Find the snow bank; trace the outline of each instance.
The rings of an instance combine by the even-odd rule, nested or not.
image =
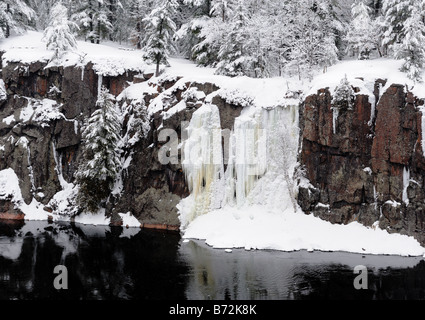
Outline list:
[[[93,69],[99,74],[107,76],[115,76],[123,74],[127,71],[143,71],[150,70],[153,68],[145,64],[142,58],[141,51],[126,49],[110,45],[94,44],[82,41],[77,41],[78,47],[76,51],[68,53],[64,56],[62,66],[83,66],[90,62],[93,62]],[[20,62],[27,64],[37,61],[42,61],[47,62],[53,57],[53,51],[46,50],[46,44],[42,41],[43,35],[41,32],[29,31],[22,35],[0,40],[0,51],[5,51],[2,58],[4,64],[11,62]]]
[[[19,179],[13,169],[10,168],[0,171],[0,199],[12,199],[12,203],[14,203],[15,208],[20,209],[25,215],[25,220],[47,220],[48,216],[47,212],[43,210],[43,205],[34,199],[32,201],[30,204],[26,204],[23,198],[20,186],[19,185]]]
[[[132,228],[130,227],[139,228],[141,224],[139,220],[136,218],[129,212],[125,213],[119,213],[119,215],[121,218],[123,222],[123,226],[127,228],[127,227]]]
[[[328,251],[341,251],[364,254],[412,256],[424,256],[425,250],[414,238],[397,234],[389,234],[386,230],[367,228],[356,222],[345,225],[335,225],[310,215],[306,215],[301,212],[293,213],[290,209],[283,212],[276,210],[269,210],[265,207],[256,205],[239,209],[227,207],[199,217],[192,222],[185,231],[184,238],[205,240],[207,244],[215,248],[244,248],[248,250],[255,249],[271,249],[283,251],[313,250]]]

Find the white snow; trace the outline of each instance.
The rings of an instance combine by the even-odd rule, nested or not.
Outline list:
[[[302,98],[327,86],[332,92],[346,74],[351,84],[361,90],[356,94],[367,94],[372,105],[371,120],[375,117],[375,97],[373,93],[375,80],[379,78],[388,80],[381,93],[394,83],[405,85],[420,98],[425,98],[425,84],[415,84],[399,71],[402,61],[385,59],[343,61],[329,68],[327,73],[316,75],[311,82],[290,78],[277,77],[265,79],[242,77],[231,78],[214,74],[215,68],[200,68],[185,59],[171,58],[170,65],[162,76],[172,79],[182,77],[173,88],[160,93],[155,86],[156,77],[143,83],[132,84],[117,97],[118,102],[123,99],[140,101],[148,94],[158,94],[149,107],[149,115],[160,110],[166,118],[186,108],[184,101],[168,109],[167,99],[175,88],[184,88],[187,82],[213,83],[222,89],[205,98],[205,105],[194,114],[189,142],[207,147],[186,165],[186,175],[191,181],[191,190],[196,192],[180,202],[178,209],[182,213],[191,211],[193,215],[181,215],[184,227],[184,239],[203,239],[211,246],[224,249],[238,248],[253,249],[345,251],[362,253],[424,256],[425,249],[411,237],[389,233],[378,228],[367,228],[355,222],[348,225],[335,225],[311,216],[304,215],[300,210],[294,214],[286,180],[270,164],[254,178],[248,174],[247,165],[239,166],[238,158],[248,156],[264,164],[264,158],[252,148],[265,142],[261,129],[274,130],[278,112],[270,110],[285,107],[284,118],[290,130],[288,139],[283,139],[288,147],[288,170],[291,174],[296,164],[296,147],[298,139],[298,109],[290,106],[297,106]],[[101,75],[118,75],[132,69],[141,73],[153,70],[151,66],[145,65],[139,51],[125,50],[108,45],[96,45],[78,41],[78,54],[69,52],[62,64],[66,66],[83,66],[89,62],[93,62],[95,71]],[[235,123],[235,130],[231,135],[232,144],[229,148],[230,166],[235,166],[234,175],[223,176],[223,164],[216,161],[217,146],[221,139],[208,139],[218,135],[215,129],[221,129],[214,106],[208,104],[217,93],[228,102],[244,105],[245,109]],[[24,35],[3,39],[0,43],[0,50],[4,51],[3,64],[15,61],[26,63],[49,60],[53,53],[45,49],[41,33],[30,31]],[[28,205],[24,203],[16,174],[10,169],[0,171],[0,197],[12,192],[15,202],[26,215],[26,219],[46,220],[48,214],[36,200]],[[35,107],[31,102],[22,110],[19,119],[24,122],[33,120],[45,123],[54,117],[61,117],[54,103],[46,99]],[[60,209],[71,204],[66,202],[73,197],[76,189],[74,185],[65,183],[61,176],[62,191],[53,198]],[[110,225],[103,209],[96,214],[81,214],[74,219],[78,223],[100,225]],[[120,215],[125,225],[139,227],[140,223],[128,213]],[[255,138],[251,139],[242,132],[254,128]],[[267,146],[267,156],[273,155],[274,144]],[[211,159],[210,165],[200,165],[206,158]],[[14,118],[8,117],[1,121],[11,124]],[[232,203],[230,195],[238,194],[238,199]],[[0,100],[4,84],[0,81]],[[389,202],[394,206],[402,205],[394,201]],[[70,219],[66,217],[55,216],[55,219]],[[422,145],[425,154],[425,136]],[[201,128],[209,128],[206,134]],[[409,180],[407,172],[404,180]],[[407,201],[404,193],[402,201]]]
[[[114,76],[122,74],[130,70],[139,71],[143,71],[151,67],[144,64],[140,51],[123,50],[115,46],[100,44],[93,44],[82,41],[77,41],[78,46],[76,52],[71,52],[66,54],[63,59],[62,65],[67,66],[84,66],[89,62],[93,62],[93,68],[98,74]],[[53,51],[46,50],[46,44],[42,40],[43,35],[41,32],[29,31],[25,34],[4,39],[0,43],[0,50],[5,52],[2,59],[4,64],[11,62],[21,62],[25,64],[37,61],[43,61],[47,62],[53,57]]]
[[[213,211],[194,220],[185,231],[184,239],[202,239],[210,246],[223,249],[234,248],[267,249],[286,251],[311,250],[328,251],[342,251],[365,254],[374,254],[410,256],[422,256],[425,251],[414,238],[396,234],[389,234],[386,230],[367,228],[356,222],[345,225],[335,225],[310,215],[306,215],[301,212],[294,213],[290,210],[283,211],[275,210],[268,210],[263,206],[245,206],[243,210],[229,207]]]
[[[5,86],[3,79],[0,79],[0,101],[2,101],[6,99],[7,97]]]
[[[47,212],[43,210],[43,205],[34,199],[32,201],[30,204],[26,204],[24,200],[22,195],[18,177],[17,176],[13,169],[9,168],[0,171],[0,199],[9,199],[11,198],[16,208],[20,209],[25,215],[25,220],[47,220],[48,216]]]
[[[25,123],[31,121],[39,124],[43,127],[48,125],[48,123],[52,120],[61,118],[65,118],[63,114],[59,110],[60,105],[58,105],[56,101],[49,99],[38,100],[34,99],[28,99],[27,105],[21,111],[19,116],[19,120]]]
[[[406,74],[399,70],[403,62],[402,60],[389,59],[385,58],[365,60],[350,60],[342,61],[328,68],[328,72],[319,75],[315,77],[309,86],[310,88],[305,95],[315,94],[320,89],[329,87],[332,92],[346,74],[348,80],[354,87],[358,87],[360,90],[359,94],[368,94],[370,98],[369,102],[375,102],[373,92],[375,80],[380,79],[388,80],[386,86],[382,88],[381,92],[384,92],[390,85],[395,84],[407,85],[410,91],[419,98],[425,98],[425,83],[415,83],[411,80],[407,78]]]
[[[5,124],[9,125],[13,122],[15,122],[15,118],[14,115],[11,115],[7,117],[2,120],[2,122],[7,123]]]
[[[77,223],[88,225],[101,225],[108,226],[110,223],[110,219],[105,216],[105,208],[104,210],[103,208],[98,210],[98,212],[94,213],[82,213],[78,215],[74,218],[74,222]]]
[[[139,222],[137,218],[136,218],[129,212],[125,213],[119,213],[119,215],[121,218],[123,222],[123,227],[127,227],[132,228],[130,227],[140,228],[141,223]]]

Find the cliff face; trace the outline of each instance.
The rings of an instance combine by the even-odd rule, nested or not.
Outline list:
[[[19,63],[9,63],[2,68],[2,77],[7,95],[0,103],[0,170],[12,168],[18,177],[23,199],[27,205],[34,199],[45,206],[47,212],[59,211],[50,200],[63,188],[63,183],[74,183],[76,170],[81,162],[81,128],[84,122],[96,108],[97,93],[101,83],[106,86],[116,97],[132,82],[137,83],[148,81],[152,75],[141,75],[130,71],[118,76],[98,76],[90,63],[83,68],[69,67],[46,68],[46,63],[39,62],[28,65]],[[123,172],[121,192],[110,197],[106,210],[107,215],[113,224],[121,224],[119,213],[130,212],[146,227],[177,229],[179,224],[176,206],[181,199],[189,195],[181,163],[163,165],[159,161],[158,153],[167,141],[159,141],[159,127],[175,130],[181,142],[182,124],[190,122],[193,112],[205,101],[205,96],[220,89],[213,84],[189,83],[173,88],[178,78],[165,79],[152,85],[152,92],[144,96],[142,107],[145,108],[164,91],[169,90],[164,102],[164,108],[153,114],[149,132],[141,139],[133,139],[135,142],[124,147],[124,154],[128,162]],[[135,105],[141,102],[125,98],[118,102],[124,115],[123,132],[130,139],[140,135],[141,128],[134,125],[135,119],[146,120],[146,115],[137,113]],[[234,119],[240,114],[242,107],[229,104],[217,94],[212,101],[220,108],[223,126],[231,127]],[[0,194],[0,218],[15,219],[23,219],[24,215],[12,202],[11,198],[3,199]],[[189,89],[204,93],[197,97],[186,98],[185,102],[187,107],[165,118],[161,115],[163,110],[171,109],[183,100],[184,93]]]
[[[362,94],[356,94],[353,109],[340,110],[338,117],[334,116],[331,103],[332,97],[328,89],[323,89],[305,99],[300,109],[300,140],[299,161],[309,184],[299,184],[298,203],[305,212],[335,223],[346,223],[357,221],[367,226],[379,226],[392,231],[415,236],[421,243],[425,243],[425,160],[422,148],[422,114],[419,108],[423,103],[399,85],[392,85],[384,92],[379,92],[385,80],[376,80],[374,99]],[[96,108],[97,92],[100,84],[106,85],[115,96],[120,95],[130,82],[137,83],[148,81],[151,75],[141,75],[130,71],[118,76],[98,76],[90,63],[83,68],[69,67],[45,68],[45,64],[38,62],[33,64],[9,63],[1,69],[7,96],[0,99],[0,171],[11,167],[18,177],[23,200],[29,205],[34,198],[49,212],[59,211],[51,201],[66,183],[74,182],[76,171],[81,161],[81,126]],[[149,84],[152,93],[144,95],[144,109],[163,93],[164,107],[152,115],[150,128],[144,137],[124,147],[124,157],[128,160],[122,175],[122,185],[119,193],[112,195],[105,211],[113,224],[121,224],[119,213],[131,212],[146,227],[177,229],[179,224],[176,206],[189,193],[182,168],[180,151],[174,164],[160,164],[158,153],[167,142],[159,138],[160,128],[172,129],[178,134],[178,142],[182,141],[183,126],[191,120],[193,112],[202,105],[208,95],[219,110],[222,129],[231,129],[243,108],[219,96],[220,88],[211,83],[179,82],[180,78],[166,78]],[[144,116],[135,111],[137,102],[128,97],[119,101],[124,117],[122,134],[131,138],[136,136],[140,129],[133,120]],[[9,199],[0,195],[0,218],[23,219],[25,215]],[[185,108],[173,108],[184,101]],[[177,109],[165,116],[163,111]],[[371,105],[370,100],[378,101],[376,106]]]
[[[307,98],[301,111],[301,139],[300,162],[311,185],[300,187],[298,201],[304,211],[334,223],[348,223],[356,220],[368,227],[377,223],[388,231],[411,235],[418,239],[421,243],[425,243],[425,191],[423,187],[425,174],[424,167],[425,161],[422,149],[422,135],[421,128],[422,114],[418,107],[424,103],[417,99],[401,85],[392,85],[380,96],[379,87],[386,82],[379,79],[375,86],[375,98],[377,102],[375,113],[367,96],[360,94],[356,96],[353,110],[341,110],[335,122],[336,126],[334,131],[333,124],[333,115],[330,92],[325,89]]]

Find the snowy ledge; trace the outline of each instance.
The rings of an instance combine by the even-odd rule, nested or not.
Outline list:
[[[377,228],[368,228],[356,222],[345,225],[333,224],[310,215],[305,215],[301,210],[295,213],[289,208],[282,213],[277,210],[271,210],[263,206],[252,206],[241,209],[229,208],[214,211],[195,219],[184,232],[183,239],[191,239],[204,240],[210,246],[218,249],[241,248],[248,250],[275,250],[288,252],[305,250],[312,251],[348,252],[353,253],[375,255],[391,255],[420,257],[425,255],[425,249],[412,237],[396,234],[391,234],[384,230]]]
[[[12,201],[14,208],[22,212],[25,216],[25,220],[30,221],[45,221],[53,219],[53,221],[72,222],[84,225],[103,226],[110,226],[110,219],[105,217],[105,209],[100,209],[96,214],[88,213],[82,213],[73,218],[69,215],[62,215],[48,212],[44,210],[45,206],[34,198],[30,204],[26,204],[23,198],[20,186],[19,185],[19,179],[13,169],[10,168],[0,171],[0,200]],[[66,184],[63,190],[57,193],[51,201],[55,203],[56,206],[64,211],[69,204],[69,199],[75,191],[75,188],[73,184]],[[124,228],[140,228],[141,224],[130,212],[119,214],[122,220]]]
[[[105,76],[116,76],[121,75],[128,71],[145,72],[153,72],[154,68],[144,63],[140,51],[130,50],[123,50],[115,44],[111,43],[107,45],[97,44],[93,44],[82,41],[77,41],[78,45],[77,51],[68,53],[64,56],[61,66],[65,67],[70,66],[82,67],[91,62],[96,73]],[[46,50],[46,44],[42,41],[43,36],[42,32],[28,31],[25,34],[0,40],[0,51],[4,52],[2,58],[3,66],[15,62],[26,64],[30,64],[38,61],[47,62],[53,57],[53,51]]]

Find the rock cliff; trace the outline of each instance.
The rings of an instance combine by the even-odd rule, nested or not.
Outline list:
[[[357,221],[367,226],[380,227],[389,231],[414,236],[423,244],[425,240],[424,183],[424,167],[425,161],[422,145],[422,112],[420,111],[423,101],[417,99],[401,85],[391,84],[385,92],[380,92],[380,88],[385,84],[385,80],[377,80],[375,86],[375,99],[371,99],[366,95],[356,95],[353,109],[340,110],[333,129],[334,120],[330,92],[326,89],[320,90],[315,94],[307,97],[301,110],[300,163],[311,185],[301,185],[299,191],[298,202],[304,211],[334,223],[346,223]],[[370,100],[378,101],[376,106],[371,105]]]
[[[122,224],[119,213],[131,212],[145,227],[177,230],[179,226],[176,205],[189,193],[180,161],[164,165],[159,162],[158,152],[167,143],[159,138],[159,128],[173,129],[181,142],[184,124],[191,120],[193,112],[201,106],[207,96],[212,97],[212,101],[219,109],[222,129],[231,129],[243,108],[221,96],[219,87],[211,83],[182,82],[178,77],[166,77],[155,82],[148,82],[152,75],[129,71],[117,76],[100,76],[89,62],[84,68],[70,67],[48,67],[42,62],[27,64],[9,62],[1,68],[6,96],[0,94],[0,170],[12,168],[18,177],[23,199],[29,205],[34,199],[49,212],[59,211],[51,201],[66,183],[74,182],[76,170],[81,160],[81,126],[96,108],[97,90],[103,83],[115,96],[119,96],[130,84],[145,83],[151,88],[150,93],[143,96],[143,101],[124,96],[118,101],[124,117],[122,134],[135,141],[124,146],[126,163],[119,192],[111,195],[105,212],[113,224]],[[331,91],[322,89],[306,98],[300,106],[300,134],[299,157],[301,173],[309,181],[299,185],[298,202],[306,214],[312,214],[333,223],[346,223],[357,221],[367,226],[386,228],[391,232],[412,235],[425,244],[425,161],[422,143],[422,101],[414,97],[404,86],[393,84],[384,92],[380,89],[387,84],[385,80],[376,80],[373,98],[360,93],[356,94],[353,108],[341,110],[336,118],[333,112]],[[162,99],[163,107],[151,115],[149,129],[141,139],[135,139],[140,130],[134,119],[144,121],[147,114],[137,112],[136,104],[145,108],[158,98]],[[11,203],[12,199],[0,194],[0,218],[23,219],[24,214]],[[176,108],[179,103],[185,103],[185,108]]]
[[[75,182],[75,174],[81,160],[81,126],[96,108],[97,92],[102,83],[117,97],[129,84],[147,82],[153,75],[130,72],[112,77],[98,75],[89,62],[84,68],[70,67],[56,67],[46,68],[46,63],[39,62],[30,64],[10,63],[2,67],[2,77],[7,97],[0,101],[0,170],[12,168],[18,177],[23,199],[27,205],[34,199],[43,204],[46,211],[53,212],[59,210],[52,202],[53,196],[63,189],[63,184]],[[124,117],[122,134],[135,141],[124,146],[124,154],[127,160],[122,176],[122,184],[120,192],[111,196],[105,212],[113,224],[121,224],[119,213],[131,213],[146,227],[177,230],[179,225],[176,206],[182,198],[189,195],[180,161],[175,164],[162,165],[159,161],[158,153],[166,141],[160,141],[158,135],[160,127],[175,130],[181,142],[182,124],[189,122],[193,113],[203,102],[206,96],[221,89],[214,84],[190,82],[174,87],[179,78],[165,78],[149,85],[153,87],[150,94],[145,95],[141,105],[145,108],[163,92],[164,107],[151,116],[150,129],[142,139],[135,139],[142,129],[134,125],[136,119],[146,121],[146,113],[136,113],[136,105],[140,105],[140,100],[124,97],[119,102]],[[242,107],[233,105],[217,95],[212,100],[220,109],[223,126],[231,127],[234,119],[240,114]],[[17,207],[10,203],[12,199],[7,198],[0,201],[0,217],[11,219],[23,219],[24,215]],[[183,100],[187,107],[164,118],[162,112],[172,108]],[[193,91],[202,92],[198,97],[182,97],[189,88]]]

